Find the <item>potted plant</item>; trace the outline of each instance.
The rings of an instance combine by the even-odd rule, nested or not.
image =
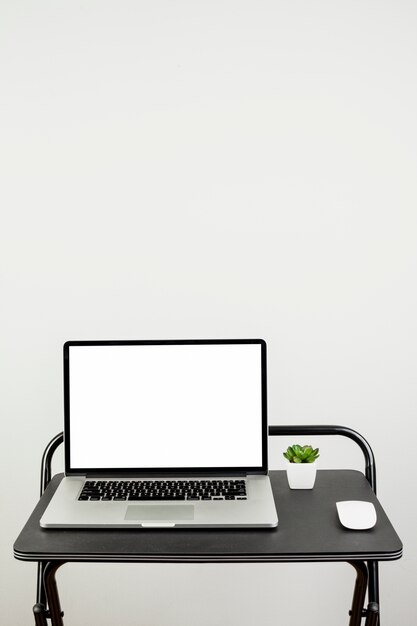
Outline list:
[[[287,476],[289,485],[291,489],[312,489],[315,483],[317,467],[316,461],[319,456],[319,448],[314,448],[310,445],[300,446],[298,443],[288,447],[286,451],[282,454],[288,460],[287,469]]]

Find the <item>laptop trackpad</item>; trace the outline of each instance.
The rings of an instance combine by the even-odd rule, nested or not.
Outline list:
[[[194,505],[155,505],[134,505],[128,506],[124,519],[129,520],[163,521],[176,520],[187,520],[194,519]]]

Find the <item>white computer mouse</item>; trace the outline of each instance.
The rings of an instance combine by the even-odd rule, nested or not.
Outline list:
[[[375,526],[377,518],[376,511],[373,503],[364,501],[355,501],[341,501],[336,503],[339,519],[342,525],[349,529],[358,530],[362,530],[369,529]]]

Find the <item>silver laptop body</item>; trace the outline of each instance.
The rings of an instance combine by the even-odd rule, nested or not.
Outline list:
[[[88,528],[275,527],[279,523],[267,470],[266,343],[260,339],[240,340],[120,341],[71,341],[64,344],[64,416],[65,475],[40,521],[42,528]]]

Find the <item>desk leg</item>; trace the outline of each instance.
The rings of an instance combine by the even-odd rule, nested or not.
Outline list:
[[[64,626],[63,619],[63,613],[61,609],[55,574],[58,569],[65,562],[61,561],[56,562],[49,562],[45,565],[43,575],[44,586],[49,610],[47,614],[51,620],[52,626]]]
[[[348,561],[355,568],[357,575],[352,602],[352,608],[350,612],[350,617],[349,626],[360,626],[363,615],[363,611],[368,581],[368,570],[366,564],[362,561]]]
[[[368,588],[369,594],[369,602],[371,602],[379,604],[379,577],[378,562],[374,561],[368,561],[369,581]]]
[[[370,603],[368,604],[367,615],[365,625],[366,626],[379,626],[380,622],[379,621],[379,605],[376,603]]]
[[[38,562],[37,573],[37,584],[36,603],[33,607],[33,612],[36,626],[47,626],[46,607],[46,599],[43,582],[43,574],[45,563],[43,562]]]
[[[46,606],[46,599],[43,581],[43,574],[45,566],[45,562],[41,561],[42,562],[38,562],[37,575],[37,592],[36,596],[37,600],[37,604],[41,604]]]
[[[46,610],[44,605],[40,603],[36,603],[33,607],[33,612],[36,626],[48,626],[47,623],[47,617]]]

